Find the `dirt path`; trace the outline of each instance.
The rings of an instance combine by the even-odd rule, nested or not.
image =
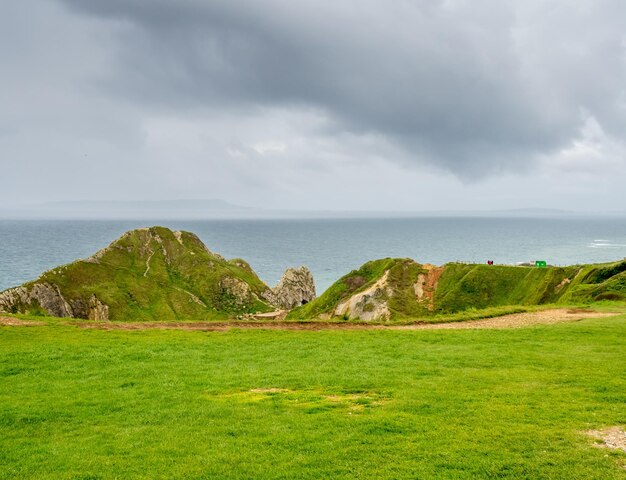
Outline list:
[[[393,326],[387,328],[398,329],[407,329],[411,330],[422,329],[483,329],[506,328],[519,328],[532,325],[541,324],[552,324],[556,323],[578,321],[587,318],[597,318],[608,317],[618,315],[618,313],[606,312],[596,312],[583,309],[552,309],[546,310],[506,315],[484,319],[458,322],[453,322],[434,324],[418,324],[402,326]]]
[[[8,317],[4,317],[0,316],[0,326],[40,326],[45,324],[44,322],[34,321],[21,320],[16,318]]]
[[[87,329],[116,330],[142,330],[149,329],[172,330],[213,331],[226,331],[234,328],[241,329],[302,330],[418,330],[519,328],[532,325],[571,322],[589,318],[597,318],[613,316],[619,313],[598,312],[582,309],[568,309],[562,308],[507,315],[478,320],[442,323],[419,323],[407,325],[370,325],[363,323],[304,322],[262,321],[201,322],[125,322],[68,321],[64,324]],[[0,326],[31,326],[46,325],[42,322],[29,321],[8,317],[0,317]]]

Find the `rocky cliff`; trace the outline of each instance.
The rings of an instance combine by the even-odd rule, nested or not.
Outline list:
[[[273,290],[263,283],[249,265],[241,259],[227,260],[207,248],[196,235],[189,232],[174,232],[161,226],[130,231],[91,257],[45,272],[39,279],[0,293],[0,313],[25,313],[99,320],[161,320],[225,318],[244,314],[287,309],[311,300],[315,297],[315,289],[311,273],[305,267],[287,270],[278,286]]]
[[[271,303],[285,309],[291,309],[308,303],[316,298],[316,292],[314,280],[311,272],[307,267],[303,266],[299,268],[290,268],[286,270],[277,286],[273,289],[269,299]]]

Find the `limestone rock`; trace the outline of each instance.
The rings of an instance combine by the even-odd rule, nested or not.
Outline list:
[[[235,277],[227,276],[222,279],[220,283],[222,290],[222,292],[232,297],[236,305],[244,305],[248,303],[252,300],[253,296],[252,290],[248,284],[240,279]]]
[[[19,312],[38,305],[42,309],[49,315],[59,317],[74,317],[72,306],[65,299],[57,286],[47,283],[36,283],[29,289],[26,287],[19,287],[5,291],[0,294],[0,312],[9,313]]]
[[[0,313],[17,313],[23,305],[27,305],[30,301],[28,290],[24,287],[15,287],[17,288],[12,288],[0,293]]]
[[[270,298],[268,298],[273,305],[287,309],[291,309],[306,304],[316,297],[315,283],[311,272],[307,267],[303,266],[299,268],[290,268],[286,270],[277,286],[271,290]]]
[[[50,315],[58,317],[73,317],[72,309],[68,303],[61,294],[58,287],[47,283],[36,283],[30,292],[31,301],[36,300],[43,309]]]
[[[366,321],[379,320],[388,320],[391,315],[388,305],[387,299],[392,293],[389,288],[388,283],[389,271],[386,271],[380,279],[370,287],[348,298],[339,304],[334,311],[334,315],[347,317],[350,319],[358,319]]]
[[[94,320],[101,321],[109,319],[109,307],[98,299],[95,294],[90,297],[89,303],[88,320]]]

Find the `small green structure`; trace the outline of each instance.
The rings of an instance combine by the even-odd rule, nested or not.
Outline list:
[[[535,263],[535,267],[542,268],[546,268],[547,266],[547,262],[544,260],[536,260]]]

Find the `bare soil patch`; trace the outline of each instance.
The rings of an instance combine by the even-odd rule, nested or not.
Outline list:
[[[599,448],[607,448],[626,452],[626,431],[625,427],[615,426],[599,430],[591,430],[586,432],[586,434],[596,439],[595,446]]]
[[[256,389],[251,389],[250,392],[255,393],[261,393],[265,394],[265,393],[269,394],[278,393],[285,393],[290,391],[288,389],[280,388],[254,388]]]
[[[263,319],[268,320],[284,320],[288,313],[288,310],[278,310],[278,311],[263,313],[253,314],[249,316],[254,319],[263,320]]]
[[[321,409],[344,409],[348,415],[362,413],[366,410],[380,406],[388,401],[390,397],[374,392],[328,392],[321,389],[308,389],[298,390],[282,388],[257,388],[249,390],[224,393],[210,396],[216,399],[226,400],[230,403],[256,403],[270,400],[276,404],[280,404],[286,407],[317,411]]]
[[[172,330],[211,331],[226,331],[232,329],[308,330],[312,331],[325,330],[425,330],[448,329],[477,329],[520,328],[532,325],[577,321],[588,318],[597,318],[613,316],[618,313],[604,312],[599,312],[583,309],[570,309],[562,308],[507,315],[477,320],[440,323],[431,323],[423,322],[406,325],[381,325],[362,323],[349,323],[306,321],[301,322],[279,321],[243,321],[217,322],[97,322],[91,321],[67,322],[67,324],[89,329],[116,330],[142,330],[149,329]]]
[[[37,326],[44,325],[44,322],[35,321],[21,320],[16,318],[8,317],[0,317],[0,326]]]
[[[432,311],[434,308],[434,295],[437,288],[439,279],[444,270],[444,267],[439,267],[429,264],[424,264],[423,266],[427,271],[424,287],[424,294],[428,301],[428,309]]]

